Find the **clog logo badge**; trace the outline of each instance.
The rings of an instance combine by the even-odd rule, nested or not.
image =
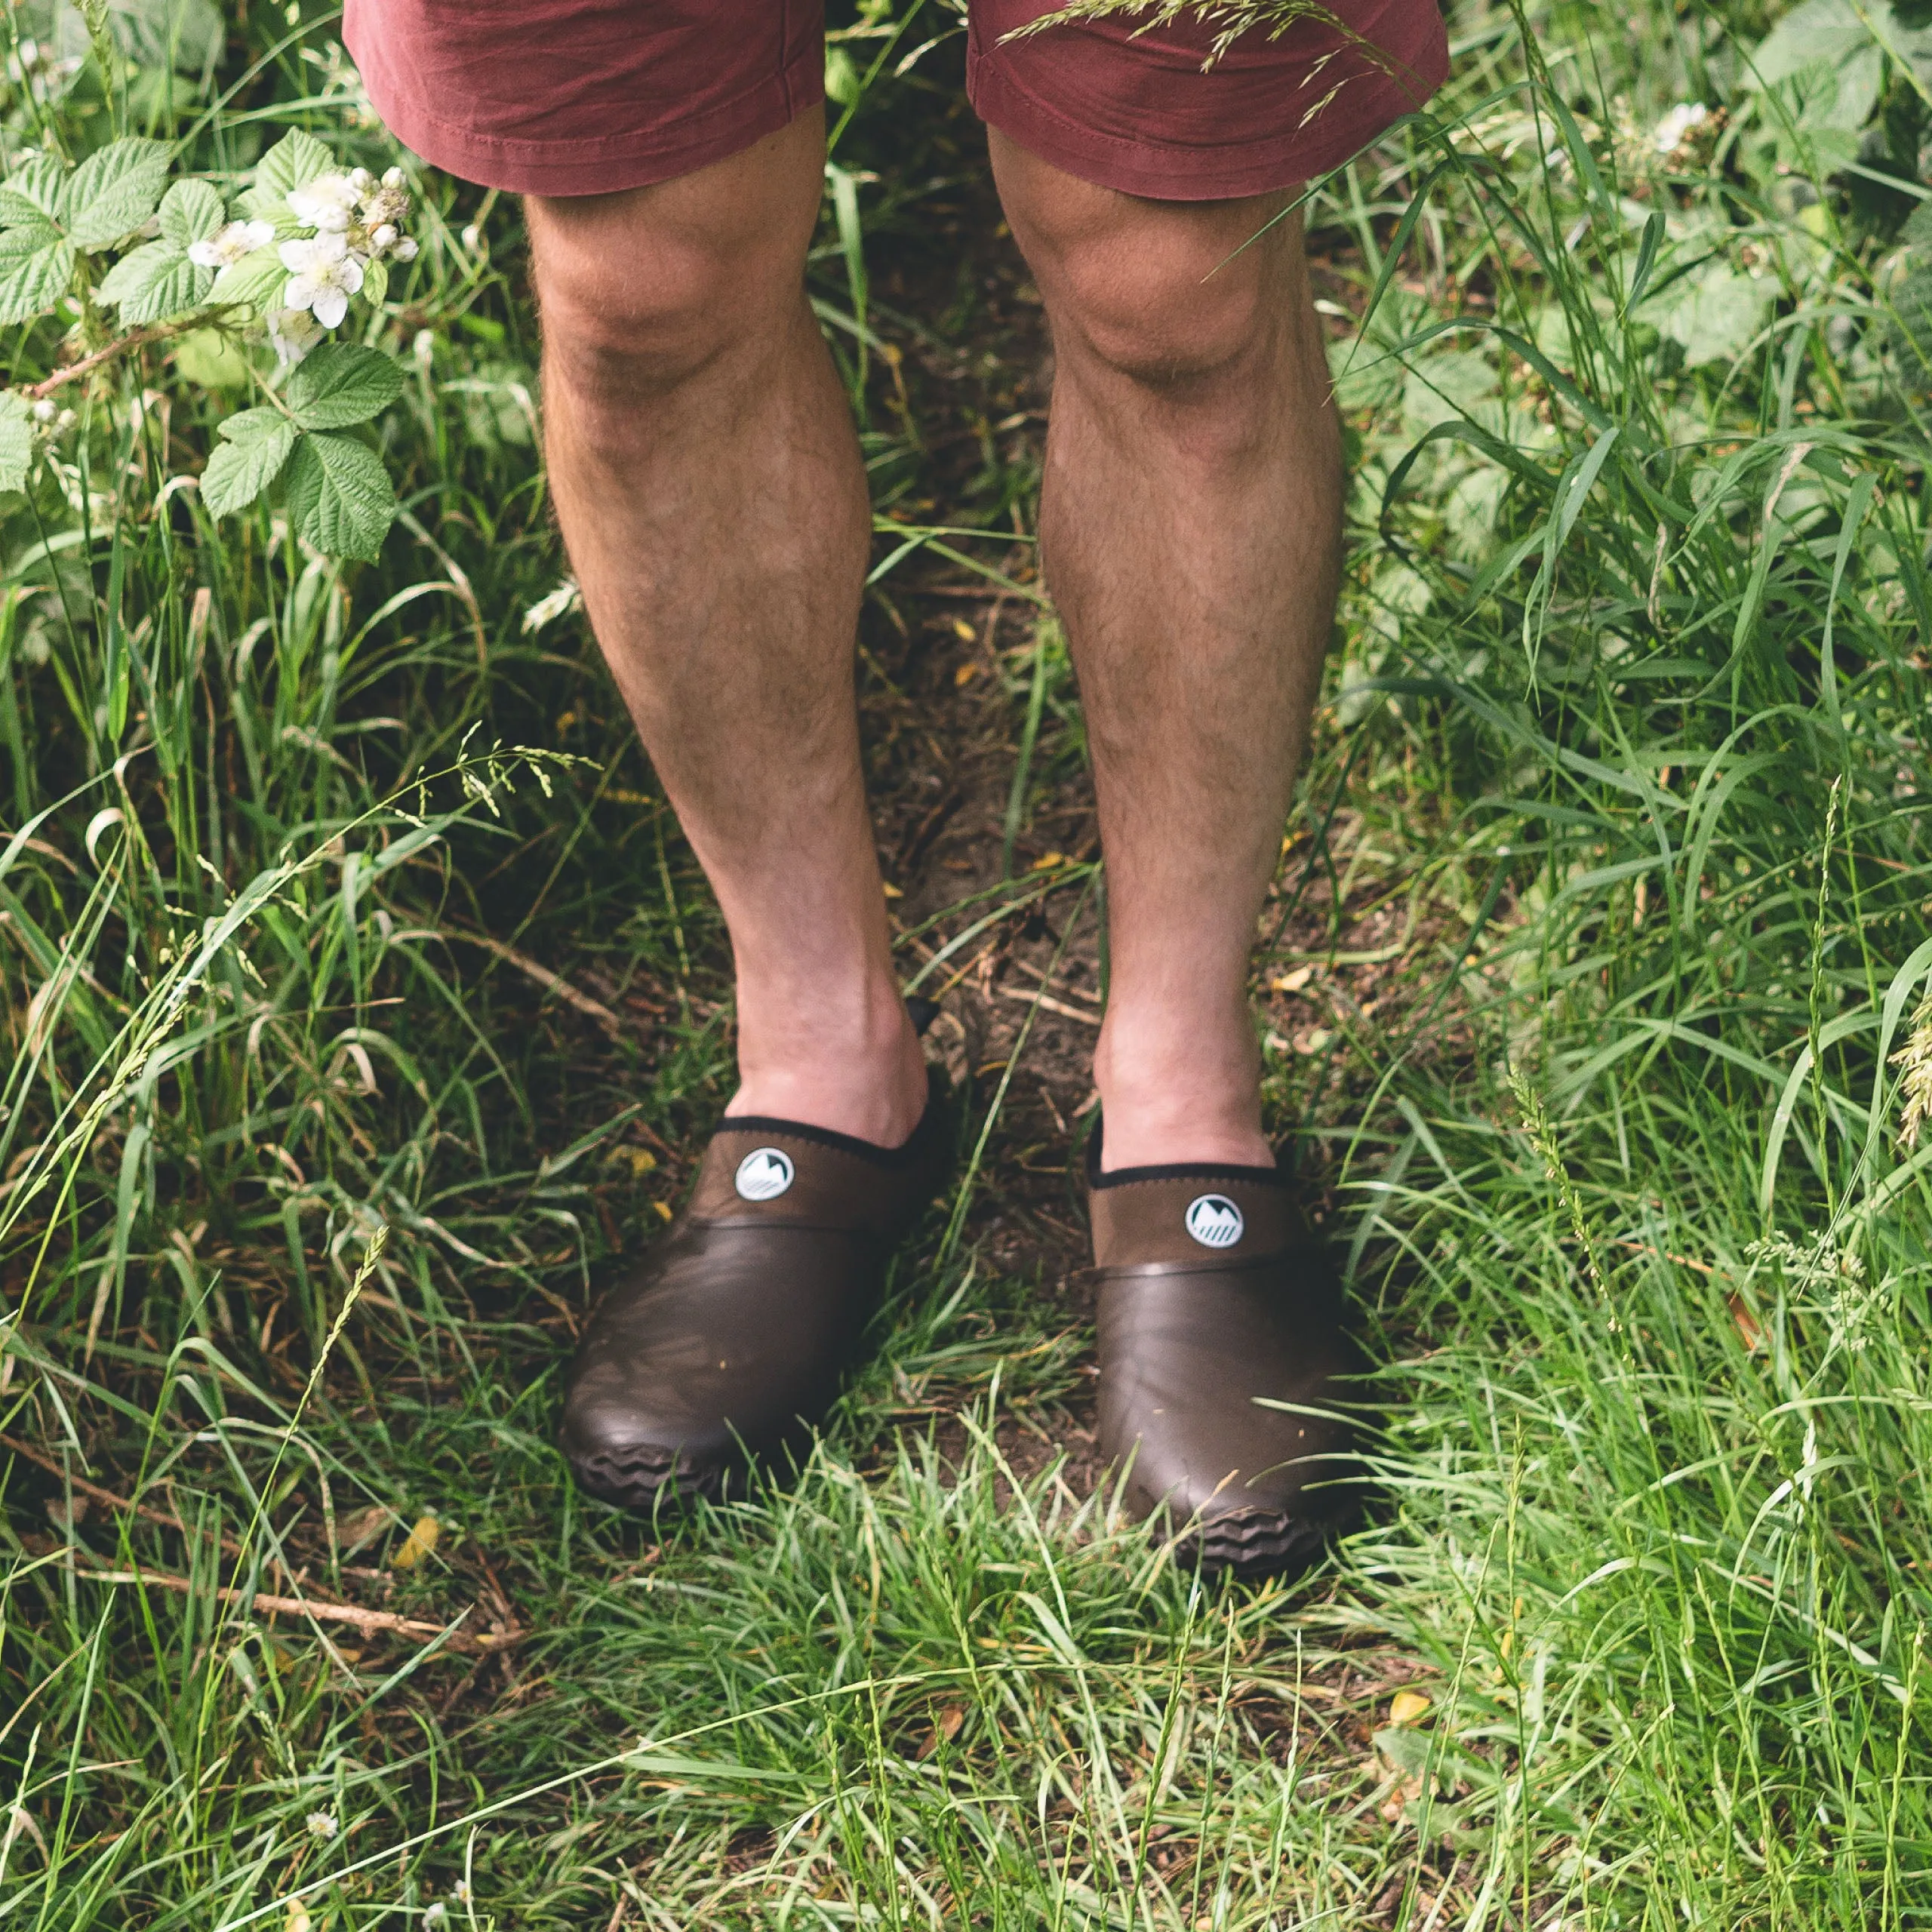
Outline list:
[[[749,1201],[763,1201],[780,1197],[792,1186],[795,1174],[792,1161],[786,1154],[774,1146],[755,1149],[743,1158],[736,1171],[734,1182],[737,1193]]]
[[[1228,1198],[1217,1194],[1204,1194],[1195,1198],[1187,1209],[1184,1222],[1189,1235],[1198,1243],[1211,1249],[1225,1249],[1240,1241],[1244,1230],[1244,1220],[1238,1207]]]

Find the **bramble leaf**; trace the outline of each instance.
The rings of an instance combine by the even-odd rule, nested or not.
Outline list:
[[[318,349],[296,368],[288,383],[288,398],[296,417],[306,430],[341,429],[368,420],[392,402],[401,392],[405,380],[399,365],[387,354],[358,344],[336,343]]]
[[[379,307],[386,298],[389,275],[389,264],[382,259],[371,259],[364,264],[362,285],[358,292],[362,300],[373,309]]]
[[[0,187],[0,227],[53,227],[57,226],[63,186],[68,172],[65,165],[50,155],[29,155],[13,170]]]
[[[257,168],[254,186],[243,198],[249,214],[274,223],[280,234],[291,235],[302,232],[303,226],[287,205],[288,191],[335,169],[334,158],[322,143],[303,130],[292,130],[264,154]]]
[[[211,304],[245,304],[259,311],[279,306],[279,297],[290,276],[274,246],[259,249],[219,272],[207,297]]]
[[[0,491],[24,490],[32,461],[32,420],[27,399],[20,391],[10,389],[0,392]]]
[[[220,441],[210,455],[202,477],[201,491],[204,503],[213,515],[228,515],[255,501],[281,469],[298,436],[295,426],[278,411],[266,407],[241,411],[219,424]]]
[[[292,525],[297,534],[327,555],[373,561],[399,508],[389,476],[374,451],[349,437],[332,434],[303,435],[288,469],[288,502]]]
[[[1720,259],[1669,285],[1655,301],[1645,303],[1639,312],[1664,334],[1683,344],[1687,368],[1731,361],[1741,354],[1761,327],[1774,296],[1771,285],[1734,269]]]
[[[168,177],[168,151],[162,143],[140,137],[125,137],[110,143],[83,162],[66,180],[61,199],[63,225],[75,247],[90,253],[107,247],[140,229],[155,212]]]
[[[123,321],[134,325],[162,320],[194,308],[202,303],[214,278],[214,271],[195,265],[171,242],[165,240],[144,244],[118,260],[99,285],[98,300],[118,306]]]
[[[220,194],[208,182],[183,179],[172,184],[160,204],[161,238],[184,254],[192,243],[212,237],[225,225],[226,207]]]
[[[257,406],[235,413],[217,425],[217,435],[224,440],[246,441],[266,435],[275,425],[288,423],[288,419],[281,411],[269,406]]]
[[[26,321],[49,311],[68,288],[73,269],[75,253],[69,242],[46,228],[15,228],[0,234],[0,327]]]

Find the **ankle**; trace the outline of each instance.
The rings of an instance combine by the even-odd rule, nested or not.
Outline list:
[[[794,1014],[789,1025],[780,1014],[745,1012],[744,994],[740,995],[740,1088],[726,1109],[727,1116],[756,1115],[826,1128],[884,1147],[898,1146],[910,1137],[924,1112],[928,1078],[917,1035],[895,988],[887,1001],[866,1000],[848,1015]]]
[[[1103,1095],[1101,1109],[1104,1129],[1102,1146],[1102,1172],[1111,1174],[1126,1169],[1184,1164],[1210,1164],[1236,1168],[1272,1168],[1276,1164],[1273,1149],[1262,1131],[1258,1118],[1243,1118],[1231,1108],[1220,1118],[1208,1119],[1198,1110],[1182,1110],[1165,1106],[1137,1107],[1108,1103]]]
[[[1272,1167],[1274,1154],[1261,1127],[1257,1054],[1244,1012],[1241,1026],[1234,1032],[1195,1026],[1164,1026],[1140,1032],[1109,1021],[1095,1057],[1095,1078],[1104,1128],[1102,1171],[1183,1163],[1214,1162],[1244,1167]],[[1189,1042],[1192,1051],[1177,1051],[1177,1041]]]

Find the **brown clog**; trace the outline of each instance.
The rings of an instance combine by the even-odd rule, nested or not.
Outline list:
[[[944,1183],[953,1153],[953,1121],[943,1081],[935,1072],[921,1123],[904,1145],[890,1149],[808,1125],[759,1117],[725,1117],[709,1143],[689,1204],[632,1274],[612,1288],[592,1314],[568,1377],[561,1444],[580,1485],[595,1496],[633,1509],[724,1494],[749,1463],[797,1451],[829,1408],[881,1292],[890,1257]]]
[[[1350,1424],[1340,1407],[1359,1400],[1350,1380],[1364,1365],[1345,1326],[1340,1282],[1276,1169],[1192,1164],[1100,1172],[1098,1132],[1089,1144],[1089,1198],[1098,1284],[1099,1445],[1106,1458],[1128,1471],[1128,1498],[1136,1508],[1181,1537],[1177,1553],[1208,1568],[1251,1574],[1293,1573],[1306,1567],[1357,1505]]]

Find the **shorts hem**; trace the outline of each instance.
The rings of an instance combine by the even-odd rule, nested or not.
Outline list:
[[[1130,140],[1099,132],[1068,118],[1016,82],[997,50],[974,49],[968,64],[968,95],[980,118],[1049,164],[1097,186],[1146,198],[1179,202],[1233,199],[1296,187],[1334,170],[1424,105],[1447,78],[1447,32],[1432,5],[1415,45],[1383,50],[1392,65],[1355,75],[1306,128],[1263,140],[1238,140],[1211,146],[1164,141],[1143,134]]]
[[[375,110],[393,137],[434,167],[477,186],[542,197],[569,198],[621,192],[687,175],[742,152],[783,128],[823,99],[823,63],[816,43],[795,56],[780,70],[726,104],[673,127],[606,137],[534,140],[497,139],[450,125],[415,108],[404,89],[390,86],[377,46],[357,47],[352,40],[349,46]]]

